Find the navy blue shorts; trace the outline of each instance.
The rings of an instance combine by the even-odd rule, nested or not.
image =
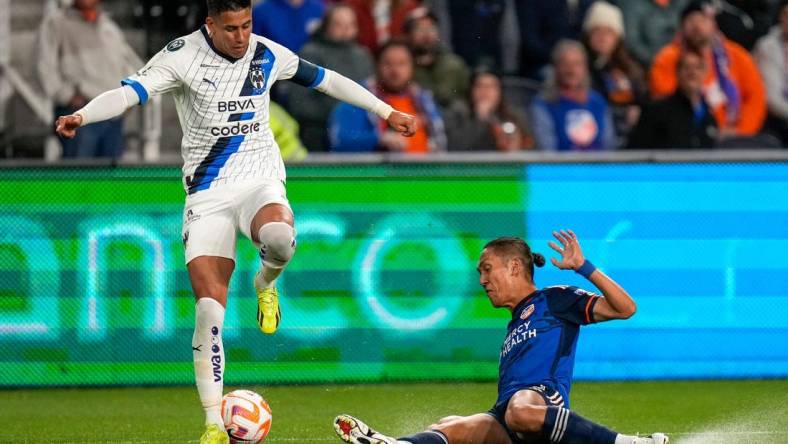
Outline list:
[[[507,427],[505,420],[505,414],[511,397],[501,402],[494,405],[487,413],[496,419],[501,426],[505,429],[513,444],[533,444],[534,441],[525,441],[514,432]],[[559,392],[551,387],[544,385],[533,385],[520,390],[531,390],[541,395],[547,406],[554,406],[563,408],[565,404],[563,397]]]

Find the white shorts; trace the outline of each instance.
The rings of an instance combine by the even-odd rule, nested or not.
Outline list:
[[[283,183],[276,180],[258,181],[223,185],[217,188],[204,190],[187,196],[184,208],[182,235],[185,251],[185,260],[187,264],[192,260],[201,256],[223,257],[235,260],[236,250],[236,235],[239,230],[251,240],[251,224],[254,217],[261,208],[270,204],[280,204],[290,208]]]

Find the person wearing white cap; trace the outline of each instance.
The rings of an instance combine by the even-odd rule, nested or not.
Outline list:
[[[638,120],[641,104],[646,96],[646,87],[644,71],[625,46],[624,37],[625,32],[623,15],[620,9],[616,6],[604,1],[598,1],[591,6],[583,24],[583,40],[589,55],[589,70],[592,82],[592,88],[606,98],[611,108],[619,145],[623,144],[628,133]]]
[[[624,35],[624,24],[623,15],[620,9],[616,6],[605,1],[598,1],[592,5],[587,14],[583,23],[583,31],[588,32],[596,27],[603,26],[607,27],[620,37]]]

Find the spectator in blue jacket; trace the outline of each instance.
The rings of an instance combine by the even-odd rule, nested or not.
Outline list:
[[[537,148],[544,150],[573,151],[586,151],[614,149],[616,141],[613,120],[606,100],[598,93],[591,89],[586,53],[582,44],[572,40],[564,40],[557,44],[552,56],[553,66],[553,73],[548,79],[545,91],[534,99],[531,108],[534,133]]]
[[[373,58],[367,49],[356,42],[358,31],[357,19],[354,10],[341,2],[329,8],[321,25],[299,54],[302,58],[323,67],[337,72],[357,82],[363,82],[372,75],[374,67]],[[327,124],[330,114],[339,102],[334,98],[310,88],[291,88],[289,99],[289,109],[293,117],[299,121],[301,131],[300,136],[310,152],[329,151]]]
[[[418,122],[418,129],[413,137],[407,138],[388,130],[384,121],[377,116],[349,104],[341,103],[335,108],[329,120],[329,134],[332,152],[354,152],[389,151],[415,154],[446,150],[446,136],[442,117],[430,91],[421,88],[413,81],[414,65],[413,55],[406,43],[395,41],[391,41],[381,47],[378,52],[376,64],[376,80],[368,81],[367,88],[384,101],[399,110],[415,116]]]
[[[313,31],[317,29],[325,11],[325,4],[320,0],[264,0],[253,8],[253,33],[274,40],[294,52],[298,53],[309,38]]]

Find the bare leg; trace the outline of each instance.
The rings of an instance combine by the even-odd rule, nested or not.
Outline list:
[[[509,428],[521,437],[526,440],[530,439],[537,440],[541,433],[547,411],[547,406],[542,396],[538,393],[532,390],[521,390],[514,394],[510,399],[505,416],[505,420]]]
[[[495,418],[487,414],[477,414],[465,417],[452,417],[447,421],[430,426],[430,429],[439,431],[445,435],[448,439],[450,444],[511,444],[511,441],[506,431]]]
[[[215,300],[220,303],[223,307],[226,306],[228,286],[236,263],[232,260],[224,257],[204,256],[200,256],[189,262],[187,266],[192,287],[195,296],[195,300],[202,298],[210,298]]]
[[[668,444],[668,437],[661,433],[656,433],[648,437],[640,438],[636,436],[623,435],[591,421],[567,409],[558,406],[546,405],[544,398],[539,394],[530,390],[521,390],[514,395],[509,402],[505,416],[507,427],[525,441],[548,439],[552,442],[570,444]]]
[[[254,241],[259,243],[258,232],[262,226],[270,222],[284,222],[291,226],[294,226],[294,219],[292,211],[286,206],[279,204],[269,204],[260,209],[252,220],[251,227],[252,236]]]

